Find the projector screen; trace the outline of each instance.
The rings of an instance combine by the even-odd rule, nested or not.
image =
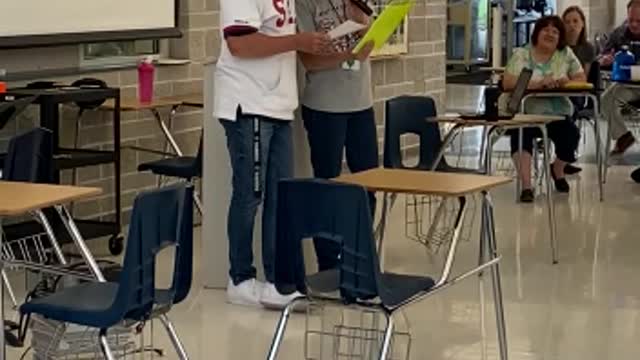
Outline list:
[[[0,0],[0,48],[10,48],[108,41],[172,37],[181,36],[178,27],[178,0]]]

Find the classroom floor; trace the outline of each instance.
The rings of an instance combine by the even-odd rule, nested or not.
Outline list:
[[[598,203],[594,170],[592,166],[586,166],[584,175],[571,181],[572,191],[570,195],[555,195],[560,251],[560,264],[551,266],[545,207],[541,198],[533,205],[515,204],[513,186],[507,186],[494,192],[498,243],[503,259],[501,265],[510,356],[517,360],[569,360],[636,359],[640,349],[640,288],[635,277],[640,271],[638,231],[633,224],[636,212],[640,212],[640,188],[628,179],[629,167],[612,167],[604,203]],[[279,315],[277,312],[226,304],[224,291],[202,289],[202,274],[198,270],[190,298],[183,304],[176,307],[171,315],[192,359],[264,359]],[[497,359],[490,287],[486,287],[487,311],[486,315],[487,333],[485,348],[479,329],[481,316],[477,280],[473,278],[407,310],[412,338],[411,359],[483,359],[483,347],[487,359]],[[430,255],[421,245],[404,237],[404,210],[401,201],[394,211],[386,245],[386,268],[396,271],[436,274],[443,254]],[[304,315],[295,315],[289,327],[280,359],[303,359],[304,329]],[[463,242],[453,271],[461,271],[477,262],[477,237],[472,237],[470,242]],[[167,350],[166,359],[175,359],[159,324],[155,327],[155,344]],[[22,351],[11,350],[9,359],[18,359]],[[200,257],[196,257],[196,267],[200,265]]]
[[[515,203],[514,184],[493,191],[499,251],[503,255],[501,266],[510,360],[636,360],[640,351],[640,289],[636,276],[640,273],[640,242],[634,220],[640,212],[640,186],[628,179],[632,166],[611,167],[605,202],[598,202],[595,166],[583,163],[584,173],[569,180],[572,187],[570,195],[554,194],[558,227],[560,263],[552,266],[548,235],[548,221],[543,197],[529,206]],[[225,292],[202,289],[201,256],[196,256],[196,275],[191,295],[186,302],[176,307],[170,314],[191,358],[197,360],[242,360],[265,359],[280,314],[274,311],[230,305],[225,302]],[[485,286],[486,310],[485,314],[486,336],[482,337],[478,280],[474,277],[406,310],[405,317],[399,317],[400,330],[411,332],[410,360],[498,359],[490,283]],[[385,248],[386,269],[403,273],[438,274],[444,251],[435,254],[404,235],[404,200],[393,211]],[[305,359],[305,315],[296,313],[290,323],[279,359],[292,360]],[[469,241],[462,242],[454,266],[454,273],[460,273],[477,263],[478,226],[474,223]],[[155,324],[155,346],[166,349],[165,359],[177,359],[160,325]],[[10,350],[8,359],[17,360],[25,349]],[[202,241],[199,228],[196,232],[197,254]],[[325,355],[324,359],[339,359]]]

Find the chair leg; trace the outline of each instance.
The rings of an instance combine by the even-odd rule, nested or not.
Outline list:
[[[160,315],[160,319],[166,330],[169,337],[180,360],[188,360],[189,358],[183,345],[172,323],[166,314]]]
[[[106,360],[115,360],[115,358],[108,343],[106,332],[106,330],[101,330],[99,337],[100,345],[103,355]]]
[[[284,338],[284,334],[290,317],[294,309],[296,304],[305,298],[296,298],[286,306],[282,313],[275,332],[269,352],[267,356],[267,360],[276,360],[280,346]]]
[[[394,322],[393,318],[391,314],[384,312],[387,319],[387,324],[380,353],[379,360],[387,360],[390,356],[391,342],[393,337],[394,327]]]
[[[4,283],[9,296],[14,308],[17,308],[18,305],[16,297],[11,284],[9,281],[6,271],[3,269],[1,272],[2,280]]]
[[[202,202],[198,193],[199,192],[194,191],[193,196],[194,203],[197,209],[201,216],[202,218],[203,214],[203,207]]]

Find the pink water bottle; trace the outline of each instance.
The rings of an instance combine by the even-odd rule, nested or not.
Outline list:
[[[155,68],[153,64],[152,58],[148,57],[139,63],[138,70],[138,91],[139,101],[142,103],[148,103],[152,101],[153,97],[154,82],[154,78]]]

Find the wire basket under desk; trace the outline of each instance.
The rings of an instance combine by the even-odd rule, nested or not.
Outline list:
[[[386,323],[385,315],[377,311],[352,307],[347,307],[325,302],[312,302],[307,306],[305,326],[304,355],[304,360],[369,360],[378,359],[383,340]],[[411,337],[408,331],[394,331],[390,354],[386,360],[408,360],[410,355]]]

